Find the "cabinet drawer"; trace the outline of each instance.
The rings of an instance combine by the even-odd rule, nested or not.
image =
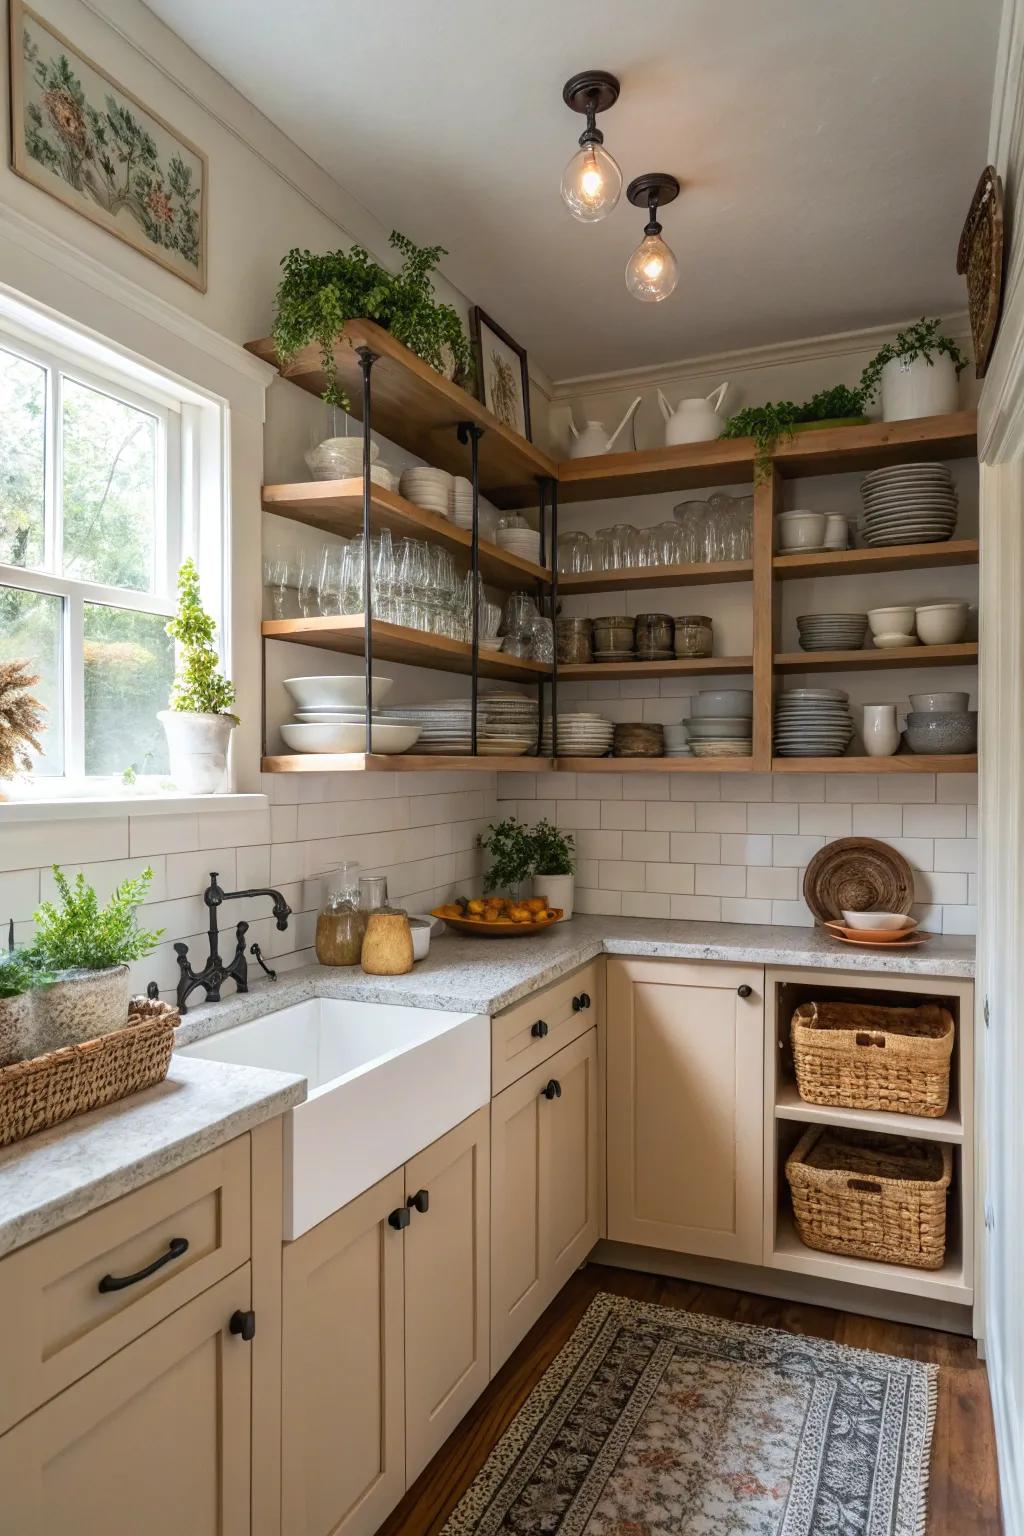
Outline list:
[[[492,1018],[492,1093],[497,1094],[599,1022],[604,961],[596,959]]]
[[[0,1433],[246,1261],[250,1253],[250,1140],[247,1135],[9,1255],[0,1264],[0,1335],[5,1366],[0,1375]]]

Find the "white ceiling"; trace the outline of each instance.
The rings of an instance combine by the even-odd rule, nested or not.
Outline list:
[[[153,11],[278,125],[386,226],[449,249],[444,273],[520,341],[549,376],[563,378],[792,339],[965,307],[954,263],[959,228],[985,159],[1000,0],[624,0],[288,0],[147,0]],[[626,293],[622,271],[646,218],[625,201],[600,225],[579,225],[560,204],[559,180],[583,123],[560,99],[568,75],[593,66],[619,74],[623,94],[600,122],[626,181],[646,170],[668,170],[684,182],[684,193],[663,215],[665,236],[679,257],[680,284],[662,305],[641,305]]]

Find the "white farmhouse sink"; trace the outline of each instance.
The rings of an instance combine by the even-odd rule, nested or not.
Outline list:
[[[286,1112],[284,1127],[285,1186],[284,1236],[295,1238],[356,1197],[490,1100],[490,1026],[487,1016],[317,998],[289,1007],[182,1048],[182,1055],[300,1073],[308,1079],[308,1099]]]

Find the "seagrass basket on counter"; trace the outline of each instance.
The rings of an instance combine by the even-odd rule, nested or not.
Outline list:
[[[955,1032],[954,1019],[947,1008],[935,1004],[901,1007],[854,1002],[805,1002],[796,1008],[791,1019],[791,1036],[798,1091],[806,1102],[836,1107],[877,1110],[934,1118],[944,1115],[949,1103],[950,1068]]]
[[[131,1000],[126,1025],[95,1038],[0,1067],[0,1146],[5,1146],[85,1112],[113,1102],[164,1080],[169,1069],[179,1012],[172,1004],[139,996]]]
[[[949,1145],[828,1127],[812,1127],[804,1134],[785,1164],[798,1234],[806,1245],[819,1251],[930,1270],[941,1269],[945,1258],[947,1193],[952,1173],[952,1155]]]

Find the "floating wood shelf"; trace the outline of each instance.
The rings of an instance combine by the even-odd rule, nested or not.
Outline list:
[[[316,753],[269,755],[261,759],[261,770],[268,773],[353,772],[406,772],[443,770],[536,773],[548,771],[552,766],[551,759],[526,756],[515,757],[419,754],[411,753],[397,754],[320,754]]]
[[[625,758],[605,757],[595,758],[564,756],[556,760],[557,770],[579,773],[690,773],[749,772],[753,769],[753,760],[747,757],[703,758],[690,757],[670,758]]]
[[[979,647],[975,641],[950,645],[924,645],[886,649],[867,649],[855,651],[830,651],[777,653],[773,658],[776,671],[807,672],[823,671],[882,670],[897,668],[926,668],[977,664]]]
[[[959,1110],[952,1108],[939,1118],[811,1104],[801,1098],[795,1084],[790,1082],[779,1087],[775,1108],[775,1118],[805,1124],[818,1123],[958,1144],[964,1140],[963,1121]]]
[[[887,757],[855,756],[833,757],[774,757],[771,762],[771,772],[830,774],[946,773],[975,774],[978,770],[977,755],[933,755],[902,753]]]
[[[738,657],[716,657],[696,659],[676,659],[661,661],[645,661],[639,660],[604,663],[595,662],[586,664],[560,665],[558,669],[558,681],[586,681],[591,682],[747,673],[752,669],[752,656]]]
[[[306,482],[263,486],[263,509],[318,529],[347,537],[362,532],[363,484],[361,477],[337,481]],[[375,483],[372,494],[373,528],[387,527],[398,537],[427,539],[451,551],[463,570],[471,564],[471,533]],[[507,552],[482,538],[479,543],[479,569],[485,582],[508,590],[550,581],[550,574],[543,566]]]
[[[934,568],[978,564],[979,545],[977,540],[964,539],[945,542],[859,549],[838,552],[777,554],[773,560],[773,572],[777,580],[804,579],[813,577],[867,574],[913,569]]]
[[[466,675],[472,671],[472,648],[468,643],[376,620],[372,623],[374,660],[429,668]],[[262,633],[267,638],[287,641],[362,657],[364,650],[364,621],[362,615],[263,620]],[[507,657],[498,652],[480,649],[479,675],[487,678],[533,684],[550,674],[550,665],[530,660]]]
[[[977,450],[977,420],[975,411],[963,411],[937,416],[890,422],[879,422],[799,433],[775,446],[772,459],[785,479],[865,471],[897,464],[975,457]]]
[[[558,573],[559,593],[565,596],[581,594],[669,587],[698,586],[746,581],[752,580],[753,562],[746,560],[581,573]]]
[[[661,493],[723,485],[745,485],[752,481],[754,470],[754,444],[750,438],[706,442],[561,460],[557,467],[559,501],[568,503]]]

